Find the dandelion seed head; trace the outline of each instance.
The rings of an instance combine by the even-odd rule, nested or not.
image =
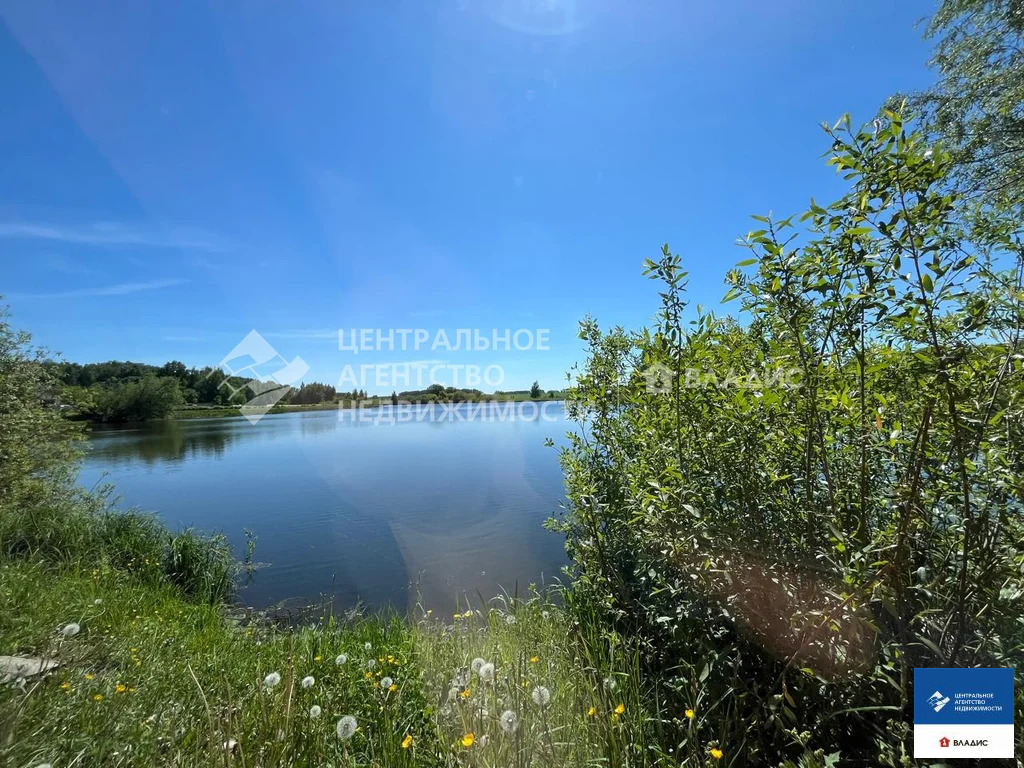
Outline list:
[[[541,613],[543,620],[548,620],[550,617],[550,612],[546,610],[545,610]]]
[[[336,665],[340,666],[345,664],[348,658],[346,654],[342,653],[337,656],[335,660]]]
[[[372,645],[370,642],[366,642],[365,644],[364,642],[364,648],[367,652],[368,651],[372,650]]]
[[[471,665],[471,669],[474,674],[479,674],[480,668],[487,662],[482,658],[477,657],[472,660]]]
[[[357,721],[352,715],[346,715],[339,720],[336,729],[338,737],[343,740],[348,740],[353,736],[357,728]]]
[[[281,675],[277,672],[271,672],[265,677],[263,682],[263,686],[268,689],[272,688],[279,684],[281,680]]]
[[[72,637],[76,635],[80,632],[81,628],[79,624],[74,622],[66,624],[60,631],[64,637]]]
[[[313,705],[309,711],[309,715],[310,719],[316,719],[320,717],[322,713],[322,708],[318,705]]]
[[[383,689],[389,689],[394,683],[393,678],[386,676],[380,680],[380,687]]]
[[[315,684],[315,678],[312,676],[305,676],[301,681],[301,685],[303,689],[308,689],[312,688]]]
[[[378,662],[376,660],[371,658],[367,662],[367,668],[373,670]]]
[[[506,710],[500,714],[499,723],[502,730],[507,733],[512,733],[516,731],[519,724],[519,720],[517,714],[511,710]]]
[[[536,705],[544,707],[550,703],[551,695],[549,689],[543,686],[536,686],[531,693],[531,698]]]
[[[512,625],[516,624],[516,618],[514,615],[510,614],[505,618],[506,622],[508,625]]]
[[[495,677],[495,667],[493,663],[487,662],[481,666],[478,672],[482,682],[489,683],[493,682]]]
[[[609,677],[604,679],[603,684],[605,689],[609,691],[614,691],[617,687],[617,682],[613,679]]]

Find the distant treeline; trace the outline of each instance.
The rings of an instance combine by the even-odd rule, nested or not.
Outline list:
[[[189,407],[242,406],[255,395],[248,385],[249,379],[228,375],[216,367],[190,368],[180,361],[171,361],[160,366],[124,361],[83,364],[51,361],[44,364],[63,386],[56,398],[73,417],[104,422],[129,422],[168,418],[178,409]],[[463,389],[435,384],[425,389],[392,393],[391,398],[370,396],[363,388],[341,393],[333,386],[316,381],[289,388],[278,405],[314,405],[328,403],[349,404],[399,401],[426,404],[555,397],[560,394],[550,390],[546,396],[535,381],[532,389],[488,394],[476,389]]]
[[[249,379],[229,376],[220,369],[212,367],[190,368],[178,361],[171,361],[160,366],[124,361],[83,364],[64,362],[49,362],[45,364],[64,386],[59,396],[60,403],[80,418],[109,422],[143,421],[168,417],[176,409],[186,406],[223,406],[242,405],[255,395],[247,386]],[[313,382],[290,389],[281,400],[281,404],[313,404],[338,401],[338,394],[333,386]],[[343,393],[342,399],[347,400],[365,396],[365,392]]]

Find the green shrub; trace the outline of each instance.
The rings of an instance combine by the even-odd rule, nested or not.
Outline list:
[[[753,255],[728,274],[728,299],[741,301],[743,323],[699,310],[689,320],[685,300],[686,273],[668,248],[646,271],[662,283],[659,323],[652,330],[603,332],[589,319],[580,328],[590,354],[566,405],[581,425],[562,457],[572,509],[555,526],[564,532],[574,565],[573,607],[646,644],[642,658],[672,709],[692,709],[694,718],[668,737],[681,755],[696,757],[711,740],[746,764],[835,760],[894,765],[908,761],[914,666],[1014,666],[1024,651],[1018,603],[1024,561],[1021,332],[1024,322],[1021,249],[1014,223],[991,212],[982,230],[965,226],[966,208],[948,184],[949,158],[904,129],[902,116],[891,113],[873,129],[851,131],[846,121],[827,131],[833,143],[830,162],[851,183],[849,194],[828,207],[813,205],[797,222],[763,217],[745,241]]]

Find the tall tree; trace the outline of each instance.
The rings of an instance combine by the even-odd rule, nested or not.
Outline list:
[[[930,63],[939,77],[933,87],[910,98],[911,105],[924,114],[928,128],[953,155],[956,181],[965,193],[983,203],[1006,208],[1020,208],[1024,199],[1024,2],[1020,0],[942,0],[926,31],[926,38],[935,41],[936,47]]]

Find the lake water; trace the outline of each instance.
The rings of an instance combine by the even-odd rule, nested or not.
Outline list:
[[[242,417],[190,420],[94,430],[80,476],[83,486],[113,482],[120,506],[153,510],[173,528],[188,526],[225,533],[240,559],[245,552],[246,528],[256,536],[255,560],[263,564],[242,588],[241,602],[258,608],[300,606],[326,597],[341,610],[361,601],[370,606],[409,610],[421,597],[425,607],[450,611],[461,596],[492,595],[558,579],[565,557],[562,538],[542,528],[543,520],[558,512],[565,493],[556,448],[544,446],[545,437],[561,446],[568,426],[560,403],[523,403],[510,414],[508,404],[492,405],[468,420],[468,403],[450,410],[424,405],[395,423],[375,423],[352,412],[329,411],[268,415],[252,425]]]

